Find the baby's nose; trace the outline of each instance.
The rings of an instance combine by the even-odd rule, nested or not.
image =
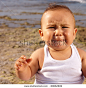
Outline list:
[[[62,36],[62,32],[61,28],[57,28],[55,31],[55,36]]]

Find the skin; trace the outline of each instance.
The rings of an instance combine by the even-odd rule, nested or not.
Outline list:
[[[44,13],[42,17],[42,27],[43,28],[39,29],[39,33],[41,37],[41,39],[45,41],[48,46],[48,47],[50,54],[53,58],[53,59],[58,60],[64,60],[68,59],[71,56],[72,52],[70,45],[74,42],[73,41],[75,38],[77,30],[78,29],[74,27],[74,22],[73,17],[70,12],[66,11],[66,13],[64,9],[61,10],[56,10],[52,11],[50,10]],[[26,57],[25,56],[21,56],[15,63],[15,66],[16,74],[20,79],[25,80],[29,80],[32,76],[36,74],[37,71],[42,69],[43,64],[44,60],[44,48],[40,48],[33,52],[33,53],[30,58],[31,59],[26,59]],[[82,69],[81,69],[83,73],[83,74],[86,78],[86,52],[78,48],[77,49],[80,55],[82,63]]]
[[[42,18],[43,19],[42,22],[43,26],[42,24],[42,29],[39,30],[40,35],[42,39],[43,40],[45,41],[49,47],[49,49],[50,53],[53,58],[58,60],[60,57],[60,60],[64,60],[70,57],[71,55],[71,48],[70,46],[75,38],[77,30],[77,28],[74,28],[74,23],[73,16],[69,13],[71,12],[66,11],[66,12],[65,14],[65,10],[58,11],[56,10],[54,11],[49,11],[45,13],[44,14]],[[54,44],[52,41],[57,42],[57,46],[55,42]],[[48,40],[50,43],[51,44],[47,43],[47,42]],[[58,54],[58,59],[57,57]],[[57,15],[58,13],[58,17]]]

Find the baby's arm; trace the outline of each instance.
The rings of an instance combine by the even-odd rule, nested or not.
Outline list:
[[[28,80],[38,71],[39,67],[38,53],[39,53],[37,49],[31,56],[30,58],[32,59],[26,59],[26,57],[25,56],[21,56],[15,63],[15,68],[16,74],[20,79],[24,80]]]
[[[86,52],[78,48],[79,53],[82,59],[82,71],[85,78],[86,78]]]
[[[82,64],[82,69],[84,77],[86,78],[86,52],[81,52],[85,55],[83,55]]]

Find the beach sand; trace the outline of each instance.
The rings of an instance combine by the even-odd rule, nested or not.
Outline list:
[[[38,29],[20,27],[16,28],[10,28],[5,25],[2,25],[0,28],[0,57],[1,55],[0,60],[0,84],[33,84],[34,82],[35,76],[30,79],[31,80],[26,81],[20,80],[20,79],[16,77],[14,66],[15,61],[22,55],[25,55],[27,59],[28,58],[29,58],[33,51],[36,50],[36,49],[44,46],[44,44],[41,39],[38,32]],[[86,31],[86,28],[80,27],[78,27],[78,32],[75,40],[74,43],[76,46],[81,48],[85,50],[86,52],[86,33],[85,35]],[[84,84],[86,84],[86,80],[85,79]]]

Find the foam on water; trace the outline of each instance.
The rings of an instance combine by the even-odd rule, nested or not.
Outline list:
[[[86,0],[67,0],[70,1],[74,1],[82,3],[86,3]]]

